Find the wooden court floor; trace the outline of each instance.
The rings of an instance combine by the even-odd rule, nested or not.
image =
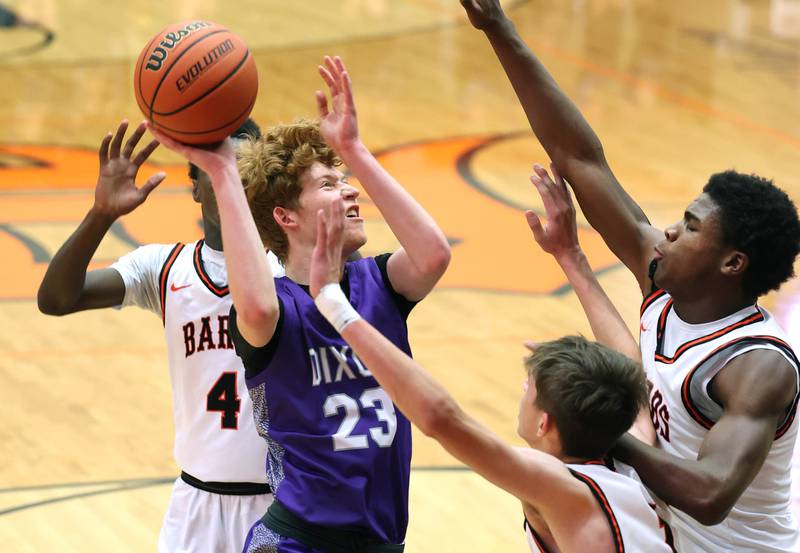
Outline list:
[[[465,408],[510,441],[514,441],[525,339],[543,340],[589,330],[576,300],[552,262],[533,243],[521,212],[540,206],[526,178],[531,164],[546,161],[487,42],[468,25],[457,0],[165,0],[159,1],[7,0],[1,4],[37,25],[0,28],[0,256],[4,267],[0,292],[0,551],[153,551],[173,478],[171,399],[160,322],[152,315],[136,310],[88,312],[60,319],[39,315],[33,298],[48,260],[91,206],[99,140],[123,118],[139,119],[130,78],[138,50],[157,29],[179,19],[208,18],[227,25],[247,39],[258,63],[261,91],[253,116],[263,125],[314,114],[313,91],[321,86],[314,68],[324,54],[343,55],[354,81],[363,137],[384,163],[431,212],[454,243],[452,265],[436,292],[415,310],[409,329],[417,358],[448,386]],[[733,167],[771,177],[800,202],[800,0],[532,0],[505,2],[523,34],[598,131],[616,173],[658,226],[675,220],[713,172]],[[418,435],[414,452],[408,553],[526,551],[519,504],[461,467],[432,442]],[[198,211],[189,194],[183,164],[160,151],[143,173],[166,169],[170,177],[141,208],[118,223],[102,245],[92,266],[104,266],[140,243],[190,241],[199,237]],[[584,224],[580,237],[602,282],[632,326],[640,297],[632,279]],[[800,282],[794,280],[764,301],[800,346]],[[376,210],[367,206],[369,254],[385,251],[394,245]]]

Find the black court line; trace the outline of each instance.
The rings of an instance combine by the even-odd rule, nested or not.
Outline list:
[[[50,256],[48,251],[37,241],[25,234],[15,229],[10,224],[0,224],[0,230],[19,240],[30,252],[33,258],[36,263],[46,263],[50,261]]]
[[[104,489],[73,493],[67,495],[13,506],[0,511],[0,517],[11,514],[31,509],[68,501],[113,493],[136,490],[170,484],[176,480],[176,476],[136,479],[110,480],[87,482],[60,483],[18,487],[0,488],[0,493],[55,490],[65,488],[81,488],[97,486],[110,486]],[[472,472],[470,468],[463,466],[421,466],[412,468],[412,472]]]
[[[126,484],[124,480],[117,486],[105,489],[79,493],[28,503],[17,505],[0,511],[0,516],[6,515],[34,508],[82,498],[101,495],[123,491],[127,491],[162,485],[174,482],[175,478],[167,478],[155,479],[135,482]]]

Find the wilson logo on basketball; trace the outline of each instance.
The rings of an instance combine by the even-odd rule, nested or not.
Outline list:
[[[171,50],[186,37],[201,29],[212,26],[212,23],[203,21],[196,21],[188,24],[176,31],[167,33],[150,55],[146,66],[146,70],[155,71],[159,71],[167,58]]]
[[[177,89],[182,93],[205,71],[227,55],[234,51],[235,47],[234,43],[229,38],[215,47],[200,60],[193,65],[176,80],[175,84]]]

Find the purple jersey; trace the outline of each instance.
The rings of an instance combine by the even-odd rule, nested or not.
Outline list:
[[[360,531],[387,543],[403,543],[408,521],[408,492],[411,454],[410,422],[400,413],[369,371],[335,330],[318,311],[307,289],[284,277],[274,280],[281,308],[281,318],[272,341],[262,348],[249,348],[238,333],[235,323],[231,325],[234,341],[247,369],[247,384],[253,403],[257,429],[268,445],[268,480],[278,500],[293,513],[308,522],[323,526]],[[410,355],[405,318],[408,310],[389,283],[385,268],[388,255],[347,263],[342,285],[357,312],[399,348]]]

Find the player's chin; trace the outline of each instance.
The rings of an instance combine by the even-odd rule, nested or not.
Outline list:
[[[672,281],[669,270],[660,263],[659,263],[652,275],[652,281],[655,287],[655,288],[664,290],[671,293]]]
[[[366,244],[367,240],[367,236],[364,228],[363,221],[360,224],[354,223],[350,225],[345,231],[344,236],[344,250],[349,250],[351,253],[357,250]]]

